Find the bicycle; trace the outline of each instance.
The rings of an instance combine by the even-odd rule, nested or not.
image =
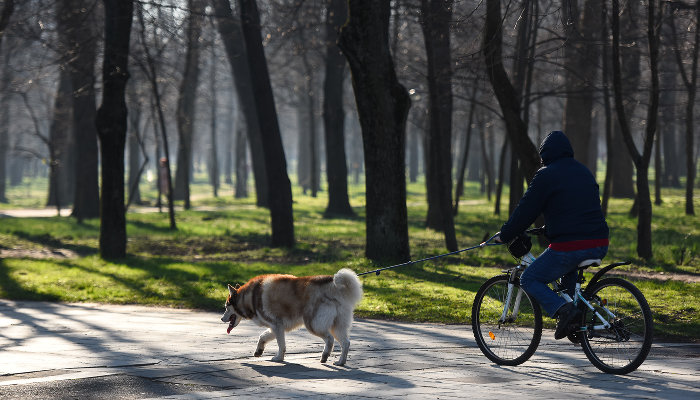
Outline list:
[[[552,282],[552,289],[569,302],[573,302],[581,311],[581,318],[568,336],[569,341],[580,344],[589,361],[603,372],[613,374],[626,374],[635,370],[644,362],[652,346],[653,322],[650,307],[640,290],[629,281],[616,277],[602,277],[605,273],[618,266],[631,264],[628,262],[619,262],[608,265],[597,272],[584,289],[582,285],[585,281],[584,272],[587,268],[601,265],[601,259],[589,259],[578,264],[578,277],[573,298],[562,289],[560,280]],[[516,366],[526,362],[535,352],[540,342],[542,333],[542,312],[538,303],[519,286],[520,275],[535,259],[530,250],[531,244],[528,234],[544,234],[542,227],[529,230],[518,239],[523,241],[515,246],[509,245],[510,252],[519,262],[517,266],[501,271],[505,274],[496,276],[486,281],[477,292],[472,309],[472,328],[477,344],[487,358],[499,365]],[[495,235],[480,245],[490,245]]]

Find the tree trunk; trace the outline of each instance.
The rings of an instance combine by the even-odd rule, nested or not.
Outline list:
[[[540,162],[537,149],[528,136],[526,126],[521,116],[520,98],[512,85],[504,68],[502,58],[502,34],[500,0],[487,0],[486,22],[484,28],[484,36],[483,51],[490,81],[503,113],[507,133],[511,142],[513,151],[517,153],[524,174],[529,183],[539,167]]]
[[[291,184],[287,174],[286,160],[279,127],[271,85],[262,40],[260,21],[256,0],[239,0],[243,35],[245,40],[249,68],[251,72],[251,80],[262,138],[268,187],[272,234],[271,246],[275,247],[288,246],[293,246],[295,241],[294,232]]]
[[[502,194],[505,177],[506,158],[508,153],[508,139],[507,135],[504,139],[503,143],[499,157],[498,174],[498,181],[496,185],[494,215],[500,215],[501,201]]]
[[[338,31],[347,19],[347,0],[329,0],[327,4],[326,21],[326,59],[324,87],[323,116],[325,140],[326,144],[326,173],[328,185],[328,204],[324,214],[324,218],[343,217],[352,217],[356,215],[349,202],[347,174],[348,176],[344,129],[345,117],[345,112],[343,108],[343,95],[345,68],[346,60],[337,45]]]
[[[408,143],[408,151],[409,181],[412,183],[418,182],[417,181],[419,173],[419,144],[420,140],[419,138],[420,134],[417,128],[412,124],[407,125]]]
[[[7,86],[9,81],[9,57],[5,56],[4,61],[0,67],[0,154],[0,203],[7,203],[8,201],[6,194],[7,184],[7,158],[9,147],[9,128],[10,124],[9,99],[9,95],[7,90]]]
[[[94,70],[97,50],[96,34],[93,30],[94,21],[90,12],[93,8],[84,0],[64,0],[60,3],[59,26],[64,26],[68,47],[68,62],[66,67],[70,74],[73,96],[73,126],[76,149],[75,171],[76,175],[73,215],[79,220],[100,217],[100,199],[98,179],[98,149],[95,123],[96,113],[95,74]]]
[[[310,142],[309,114],[307,108],[309,104],[305,101],[306,95],[302,89],[296,93],[298,97],[296,110],[297,120],[297,163],[296,167],[297,177],[297,183],[302,189],[304,196],[311,187],[311,157],[310,153],[311,149]]]
[[[638,89],[639,82],[641,78],[640,65],[640,51],[638,38],[641,34],[637,25],[640,18],[638,7],[639,2],[628,2],[620,17],[620,40],[624,40],[624,44],[620,49],[620,56],[622,65],[621,70],[625,72],[620,78],[621,89],[625,96],[625,115],[633,115],[637,101],[633,95]],[[633,175],[634,175],[634,162],[630,157],[628,152],[623,152],[612,159],[613,163],[612,196],[623,198],[635,198]],[[617,120],[614,124],[613,139],[613,149],[620,149],[626,146],[619,113],[615,113],[613,117]]]
[[[596,160],[592,158],[590,153],[593,102],[599,55],[598,47],[600,27],[600,12],[602,0],[586,0],[582,12],[578,10],[577,1],[564,0],[564,10],[570,11],[564,15],[568,20],[564,22],[566,36],[565,53],[566,86],[565,131],[571,142],[577,160],[584,164],[595,174],[596,168]]]
[[[236,111],[233,105],[232,95],[230,98],[229,96],[230,103],[228,104],[230,107],[229,111],[226,116],[226,131],[225,140],[226,142],[224,156],[224,184],[234,185],[232,173],[234,170],[234,159],[233,155],[234,150],[234,146],[237,146],[236,142],[237,134],[238,134],[237,123],[235,119]]]
[[[236,90],[239,99],[238,104],[245,119],[246,131],[250,148],[251,158],[257,199],[256,204],[260,207],[269,207],[269,200],[267,176],[263,151],[262,135],[255,102],[250,100],[254,95],[251,80],[251,74],[247,59],[247,53],[240,23],[233,15],[230,4],[230,0],[212,0],[215,12],[218,30],[224,44],[231,69]]]
[[[248,185],[247,180],[248,176],[247,155],[247,142],[245,133],[241,127],[235,130],[235,175],[236,179],[235,184],[235,191],[234,198],[244,198],[248,197]]]
[[[125,99],[126,84],[129,77],[128,66],[130,35],[132,22],[133,4],[132,0],[105,0],[105,43],[103,67],[103,89],[102,104],[97,113],[97,130],[101,144],[102,176],[102,206],[99,243],[101,257],[105,259],[120,258],[126,256],[126,220],[124,204],[124,150],[127,127],[127,111]]]
[[[658,111],[659,86],[658,71],[658,51],[659,35],[656,28],[658,22],[655,12],[657,8],[656,0],[649,1],[647,16],[647,31],[649,51],[649,61],[651,76],[650,100],[647,113],[643,152],[639,153],[633,139],[630,127],[625,112],[623,101],[620,54],[619,0],[613,0],[612,17],[613,51],[613,80],[615,96],[615,103],[622,133],[627,147],[637,170],[637,205],[638,209],[637,242],[637,254],[641,257],[648,260],[652,257],[651,233],[651,223],[652,209],[648,179],[648,170],[656,126]]]
[[[605,122],[606,158],[606,168],[601,205],[603,215],[607,217],[609,199],[611,195],[613,164],[613,158],[611,152],[613,149],[613,143],[612,139],[613,129],[612,107],[610,103],[610,95],[609,91],[610,83],[610,58],[609,56],[610,44],[606,39],[603,44],[602,51],[602,80]],[[607,26],[608,13],[605,1],[601,6],[602,37],[608,38],[608,24]]]
[[[129,191],[128,195],[130,200],[128,204],[133,203],[138,204],[142,204],[139,187],[139,183],[141,174],[141,168],[140,153],[141,149],[139,137],[139,128],[141,117],[141,110],[137,102],[132,102],[133,109],[129,115],[130,124],[130,132],[128,136],[129,169],[128,172],[128,185]]]
[[[160,141],[159,141],[155,123],[156,119],[154,115],[154,133],[156,136],[156,157],[159,157],[158,147],[162,144],[164,156],[158,160],[158,172],[159,178],[158,183],[159,187],[158,206],[161,207],[160,195],[163,193],[162,187],[165,187],[165,193],[168,203],[169,221],[171,230],[177,230],[175,218],[170,162],[170,153],[167,134],[166,127],[158,81],[155,61],[150,53],[145,34],[145,24],[143,16],[143,5],[139,6],[137,15],[141,26],[140,37],[146,57],[146,65],[142,66],[151,86],[153,98],[153,107],[157,115],[158,126],[160,127]]]
[[[494,187],[494,176],[492,163],[491,156],[488,151],[487,142],[487,134],[491,137],[491,130],[488,125],[487,127],[481,129],[481,142],[482,158],[484,162],[484,167],[485,177],[488,181],[486,188],[487,194],[487,198],[490,203],[491,200],[491,195],[493,191]]]
[[[201,51],[199,43],[204,21],[204,0],[188,0],[189,14],[187,32],[187,48],[185,56],[185,67],[180,88],[177,106],[178,148],[177,165],[175,177],[174,200],[184,200],[184,209],[190,209],[190,178],[192,171],[192,147],[195,118],[195,109],[196,95],[200,71],[199,62]]]
[[[72,88],[70,74],[66,69],[62,69],[59,73],[58,87],[54,96],[53,113],[49,127],[49,141],[47,145],[50,156],[50,169],[48,198],[46,205],[51,206],[63,207],[73,203],[75,192],[75,143],[73,125]]]
[[[457,251],[457,246],[452,205],[452,187],[451,172],[452,168],[451,153],[452,101],[452,90],[451,86],[452,72],[450,46],[450,23],[452,15],[452,0],[421,0],[422,25],[427,55],[428,67],[429,114],[430,122],[427,151],[428,165],[426,180],[428,196],[428,210],[426,220],[426,227],[443,231],[448,251]]]
[[[14,11],[15,4],[13,0],[5,0],[2,10],[0,12],[0,49],[1,51],[2,41],[3,37],[9,23],[11,17]]]
[[[694,210],[693,198],[694,184],[696,173],[696,166],[694,142],[694,109],[697,90],[698,61],[700,50],[700,9],[700,1],[695,1],[695,31],[690,74],[686,71],[677,41],[677,35],[675,31],[675,25],[671,17],[672,36],[676,50],[676,58],[681,74],[683,81],[688,93],[688,97],[686,106],[685,127],[686,182],[685,211],[686,215],[695,215]],[[671,15],[673,18],[673,11]]]
[[[4,62],[2,66],[2,71],[0,71],[0,203],[7,203],[6,190],[7,185],[6,182],[7,172],[6,168],[9,139],[9,130],[8,132],[9,120],[6,89],[7,83],[6,75],[9,67],[9,55],[2,53],[2,44],[4,33],[9,24],[10,18],[14,11],[14,0],[5,0],[3,7],[0,13],[0,54],[4,58]]]
[[[390,2],[371,0],[349,0],[349,19],[340,31],[339,44],[350,65],[353,87],[362,130],[366,179],[366,258],[377,260],[406,261],[410,256],[407,219],[405,170],[405,130],[410,101],[407,91],[398,81],[389,49],[388,34],[390,15]]]
[[[476,104],[475,100],[476,100],[477,87],[474,86],[472,93],[467,123],[467,128],[465,133],[464,144],[458,170],[458,177],[456,185],[454,206],[453,211],[454,215],[457,215],[458,211],[460,198],[463,194],[464,183],[466,167],[467,167],[470,144],[472,133],[472,128],[474,115]]]
[[[217,91],[216,60],[217,60],[215,48],[213,45],[210,51],[212,51],[210,77],[210,109],[211,113],[210,118],[210,132],[211,136],[210,151],[210,156],[207,165],[214,197],[218,197],[218,190],[220,185],[218,156],[217,133]],[[214,38],[212,38],[212,43],[214,43]]]

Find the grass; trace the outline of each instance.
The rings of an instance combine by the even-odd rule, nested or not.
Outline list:
[[[241,283],[258,274],[283,272],[297,275],[330,274],[345,266],[362,273],[380,266],[364,258],[364,186],[350,185],[351,202],[359,216],[354,219],[324,219],[326,192],[313,199],[295,189],[294,199],[296,247],[276,249],[269,248],[269,211],[255,207],[253,199],[233,199],[230,190],[222,190],[221,197],[213,198],[207,185],[200,180],[193,187],[194,208],[207,206],[207,211],[182,211],[178,205],[177,231],[170,231],[167,213],[129,213],[128,218],[128,258],[116,261],[103,261],[98,255],[99,220],[88,220],[81,224],[67,217],[0,219],[0,248],[15,250],[14,256],[0,259],[0,297],[9,299],[140,304],[219,310],[226,294],[226,283]],[[359,317],[460,324],[469,322],[472,301],[480,285],[513,261],[504,249],[496,247],[451,256],[362,277],[365,294],[355,313]],[[654,208],[653,260],[645,261],[636,257],[636,220],[628,215],[631,200],[613,199],[610,205],[611,249],[605,261],[631,260],[634,264],[623,269],[628,273],[700,275],[700,220],[683,215],[683,191],[664,189],[664,204]],[[698,284],[656,279],[628,277],[644,292],[654,312],[657,338],[673,340],[700,341],[700,309]],[[465,247],[479,243],[485,234],[497,231],[506,216],[493,216],[493,202],[489,202],[476,184],[470,183],[456,222],[459,246]],[[413,260],[446,252],[442,234],[423,228],[426,210],[424,182],[408,185],[409,233]],[[30,183],[7,195],[25,207],[39,206],[42,195],[27,188],[41,185]],[[58,248],[70,251],[75,257],[46,257]],[[152,201],[152,189],[145,184],[142,195]],[[554,321],[546,319],[547,326],[552,327]]]

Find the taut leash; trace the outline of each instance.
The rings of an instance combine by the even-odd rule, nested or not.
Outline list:
[[[501,243],[489,243],[492,239],[498,235],[498,233],[487,240],[478,245],[444,254],[434,256],[414,261],[410,261],[403,263],[385,267],[357,274],[359,276],[374,273],[379,276],[382,271],[399,267],[404,266],[412,265],[418,263],[440,258],[461,253],[479,248],[482,248],[488,246],[495,246],[503,244]]]

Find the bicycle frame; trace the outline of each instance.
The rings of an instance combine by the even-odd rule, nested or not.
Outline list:
[[[601,315],[595,309],[584,297],[581,288],[580,280],[576,283],[574,295],[574,299],[573,299],[561,289],[557,281],[553,282],[552,285],[557,293],[568,302],[572,302],[577,306],[579,300],[595,314],[598,319],[603,325],[597,325],[593,326],[593,330],[609,329],[611,326],[607,320]],[[605,305],[601,305],[601,306],[611,318],[616,318],[616,315],[609,310]],[[586,331],[588,330],[586,326],[582,326],[580,331]]]
[[[593,312],[602,325],[593,325],[592,331],[608,329],[612,326],[584,297],[581,287],[581,279],[583,271],[581,270],[575,286],[574,298],[565,293],[557,281],[551,283],[556,293],[568,302],[572,302],[577,306],[579,300]],[[515,279],[536,259],[532,253],[528,252],[521,260],[518,266],[514,269],[506,271],[512,275],[508,284],[508,290],[500,322],[506,322],[508,317],[508,311],[510,308],[513,291],[515,287]],[[629,264],[628,262],[622,262],[609,265],[597,273],[591,281],[589,286],[598,281],[602,275],[611,269],[618,266]],[[518,287],[511,319],[517,319],[523,289]],[[601,308],[607,313],[610,318],[616,318],[616,315],[609,310],[606,306],[601,304]],[[584,332],[589,330],[587,326],[582,326],[579,330]]]

